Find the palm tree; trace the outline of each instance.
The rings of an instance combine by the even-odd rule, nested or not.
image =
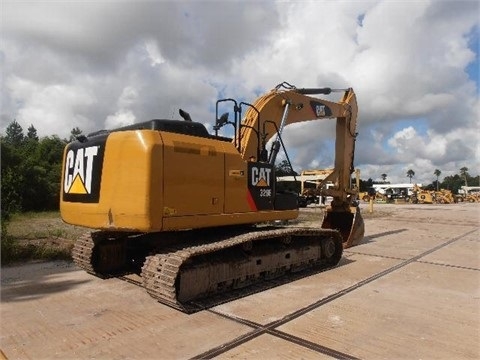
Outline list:
[[[465,181],[465,186],[468,186],[467,182],[468,168],[466,167],[462,167],[460,170],[461,175],[464,177]]]
[[[437,179],[437,184],[436,182],[437,188],[437,192],[439,189],[439,182],[438,180],[441,173],[442,172],[438,169],[437,168],[434,172],[434,176],[435,175]]]
[[[411,182],[412,177],[414,177],[415,173],[412,169],[411,170],[410,168],[407,172],[407,177],[411,178],[410,179],[410,184]]]
[[[387,176],[387,174],[383,173],[384,174],[381,174],[382,179],[385,183]]]

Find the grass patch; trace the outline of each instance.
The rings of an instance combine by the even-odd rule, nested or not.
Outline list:
[[[37,213],[28,213],[14,214],[11,219],[7,227],[7,232],[13,239],[22,240],[54,239],[59,238],[70,240],[74,240],[86,231],[84,227],[74,226],[64,223],[61,219],[59,212],[41,212]]]
[[[1,254],[2,266],[9,264],[33,260],[66,260],[71,259],[71,252],[75,239],[77,238],[88,230],[82,227],[69,225],[65,223],[61,220],[59,212],[40,212],[38,213],[28,213],[14,214],[7,225],[7,234],[1,238]]]

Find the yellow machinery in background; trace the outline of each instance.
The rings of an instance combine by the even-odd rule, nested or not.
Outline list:
[[[342,256],[342,248],[358,244],[363,238],[364,224],[355,200],[356,190],[350,188],[350,176],[353,171],[354,146],[356,136],[357,104],[353,89],[333,90],[328,88],[302,89],[283,83],[250,104],[229,99],[218,100],[214,134],[209,134],[202,123],[192,121],[189,114],[180,109],[183,120],[156,119],[112,130],[102,130],[79,138],[65,147],[60,207],[63,220],[68,223],[90,228],[94,231],[78,239],[74,245],[73,257],[76,264],[90,273],[103,277],[132,272],[140,274],[145,288],[150,295],[162,302],[188,312],[188,304],[198,299],[244,287],[309,267],[324,268],[336,265]],[[286,125],[304,121],[328,119],[336,120],[335,165],[327,180],[335,184],[324,194],[333,198],[317,228],[302,228],[268,225],[275,221],[295,219],[298,215],[297,194],[276,192],[275,159],[282,145],[281,133]],[[233,102],[234,121],[228,121],[228,113],[218,117],[219,104]],[[338,102],[323,100],[311,95],[328,94],[339,91],[342,96]],[[233,138],[227,138],[217,133],[226,125],[233,126]],[[273,137],[271,151],[266,150],[266,143]],[[245,106],[247,110],[242,120],[242,110]]]
[[[456,198],[458,202],[480,202],[480,187],[478,186],[462,186],[458,191],[458,195],[456,195]]]
[[[410,202],[414,203],[427,204],[447,204],[456,203],[457,201],[456,197],[452,194],[451,190],[441,189],[437,191],[422,189],[422,188],[415,184],[413,191],[413,195],[410,199]]]

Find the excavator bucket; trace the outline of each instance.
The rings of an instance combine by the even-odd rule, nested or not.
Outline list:
[[[343,247],[347,248],[358,245],[361,243],[364,237],[364,221],[361,215],[359,207],[350,207],[349,211],[335,211],[330,207],[328,207],[324,214],[321,227],[327,229],[335,229],[341,232],[343,240]]]

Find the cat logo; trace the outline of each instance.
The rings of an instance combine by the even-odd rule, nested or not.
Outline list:
[[[332,112],[330,108],[326,105],[317,101],[310,101],[310,104],[312,109],[314,113],[317,118],[324,117],[330,117],[332,116]]]
[[[67,194],[81,194],[86,195],[92,193],[92,178],[94,159],[98,155],[100,146],[93,146],[85,148],[80,148],[75,150],[71,149],[67,152],[65,160],[64,179],[64,192]]]
[[[325,116],[325,107],[326,106],[322,105],[317,104],[315,107],[315,112],[317,117],[320,117]]]
[[[270,177],[272,169],[270,168],[257,167],[253,166],[251,170],[251,183],[253,186],[262,187],[269,187],[270,185]]]

